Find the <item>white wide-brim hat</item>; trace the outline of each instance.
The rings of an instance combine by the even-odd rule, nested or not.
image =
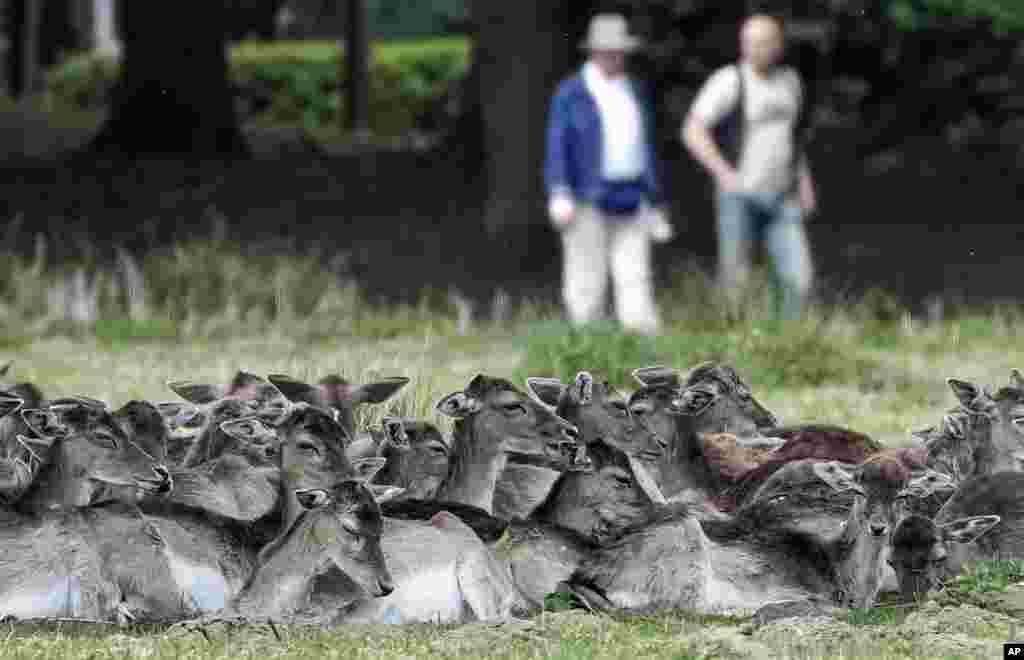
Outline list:
[[[581,44],[581,48],[588,50],[598,50],[631,52],[640,48],[645,44],[640,38],[629,34],[627,22],[624,16],[617,14],[598,14],[593,17],[589,26],[587,37]]]

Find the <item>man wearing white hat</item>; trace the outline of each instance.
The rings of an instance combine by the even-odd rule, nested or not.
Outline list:
[[[616,14],[597,14],[592,20],[583,46],[590,54],[580,72],[561,82],[554,96],[548,120],[545,177],[551,221],[561,235],[564,261],[563,296],[570,320],[578,325],[604,316],[609,271],[613,280],[616,314],[626,329],[647,334],[656,334],[661,326],[654,299],[651,262],[651,242],[667,242],[674,235],[664,209],[655,141],[654,110],[650,94],[625,73],[626,55],[642,46],[640,39],[629,34],[625,18]]]

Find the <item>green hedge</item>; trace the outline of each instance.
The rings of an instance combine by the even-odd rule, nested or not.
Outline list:
[[[338,121],[339,114],[344,112],[344,101],[338,90],[344,54],[338,44],[325,41],[298,41],[294,42],[243,42],[231,48],[230,76],[236,90],[244,118],[269,123],[302,124],[310,130]],[[371,47],[370,96],[371,128],[380,135],[396,135],[406,132],[450,84],[463,76],[469,65],[469,42],[464,38],[439,38],[424,40],[377,43]],[[56,101],[81,108],[92,108],[105,103],[118,75],[118,66],[115,61],[88,54],[72,58],[52,71],[48,79],[48,89]]]
[[[953,17],[970,17],[990,20],[995,31],[1002,34],[1024,30],[1024,0],[885,0],[884,5],[887,13],[900,27],[911,30],[925,29],[938,20]]]

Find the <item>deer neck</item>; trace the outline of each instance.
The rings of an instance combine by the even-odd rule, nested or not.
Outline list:
[[[317,536],[313,529],[316,522],[316,516],[299,514],[292,525],[284,528],[281,536],[268,544],[259,554],[257,567],[253,575],[234,603],[234,609],[244,615],[264,616],[288,614],[307,599],[315,589],[317,578],[330,570],[333,565],[325,548],[309,541]],[[340,596],[342,601],[354,601],[359,599],[358,589],[331,597]]]
[[[481,442],[471,423],[460,420],[455,424],[454,441],[455,452],[448,478],[439,490],[435,499],[472,506],[484,510],[489,514],[493,514],[493,502],[497,481],[507,462],[507,455],[503,452],[491,446],[495,443]]]

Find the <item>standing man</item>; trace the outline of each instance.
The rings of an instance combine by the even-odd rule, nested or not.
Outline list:
[[[746,281],[750,268],[750,249],[756,230],[763,229],[766,248],[773,261],[775,279],[780,288],[777,312],[785,319],[799,319],[812,284],[813,271],[803,218],[817,207],[815,188],[802,141],[806,112],[801,81],[797,71],[781,65],[784,48],[783,27],[778,19],[765,15],[753,15],[744,22],[740,33],[741,61],[717,70],[698,93],[684,126],[683,141],[692,154],[714,178],[716,190],[719,253],[718,278],[729,300],[736,305],[739,286]]]
[[[626,55],[641,46],[640,40],[628,33],[626,18],[616,14],[597,14],[592,20],[583,46],[590,54],[581,71],[561,83],[553,99],[549,116],[545,170],[550,219],[561,235],[564,261],[563,296],[570,320],[578,325],[604,316],[609,270],[614,284],[616,316],[627,330],[656,335],[661,326],[654,299],[651,260],[651,241],[666,242],[673,236],[663,206],[655,143],[654,109],[650,93],[626,73]]]

